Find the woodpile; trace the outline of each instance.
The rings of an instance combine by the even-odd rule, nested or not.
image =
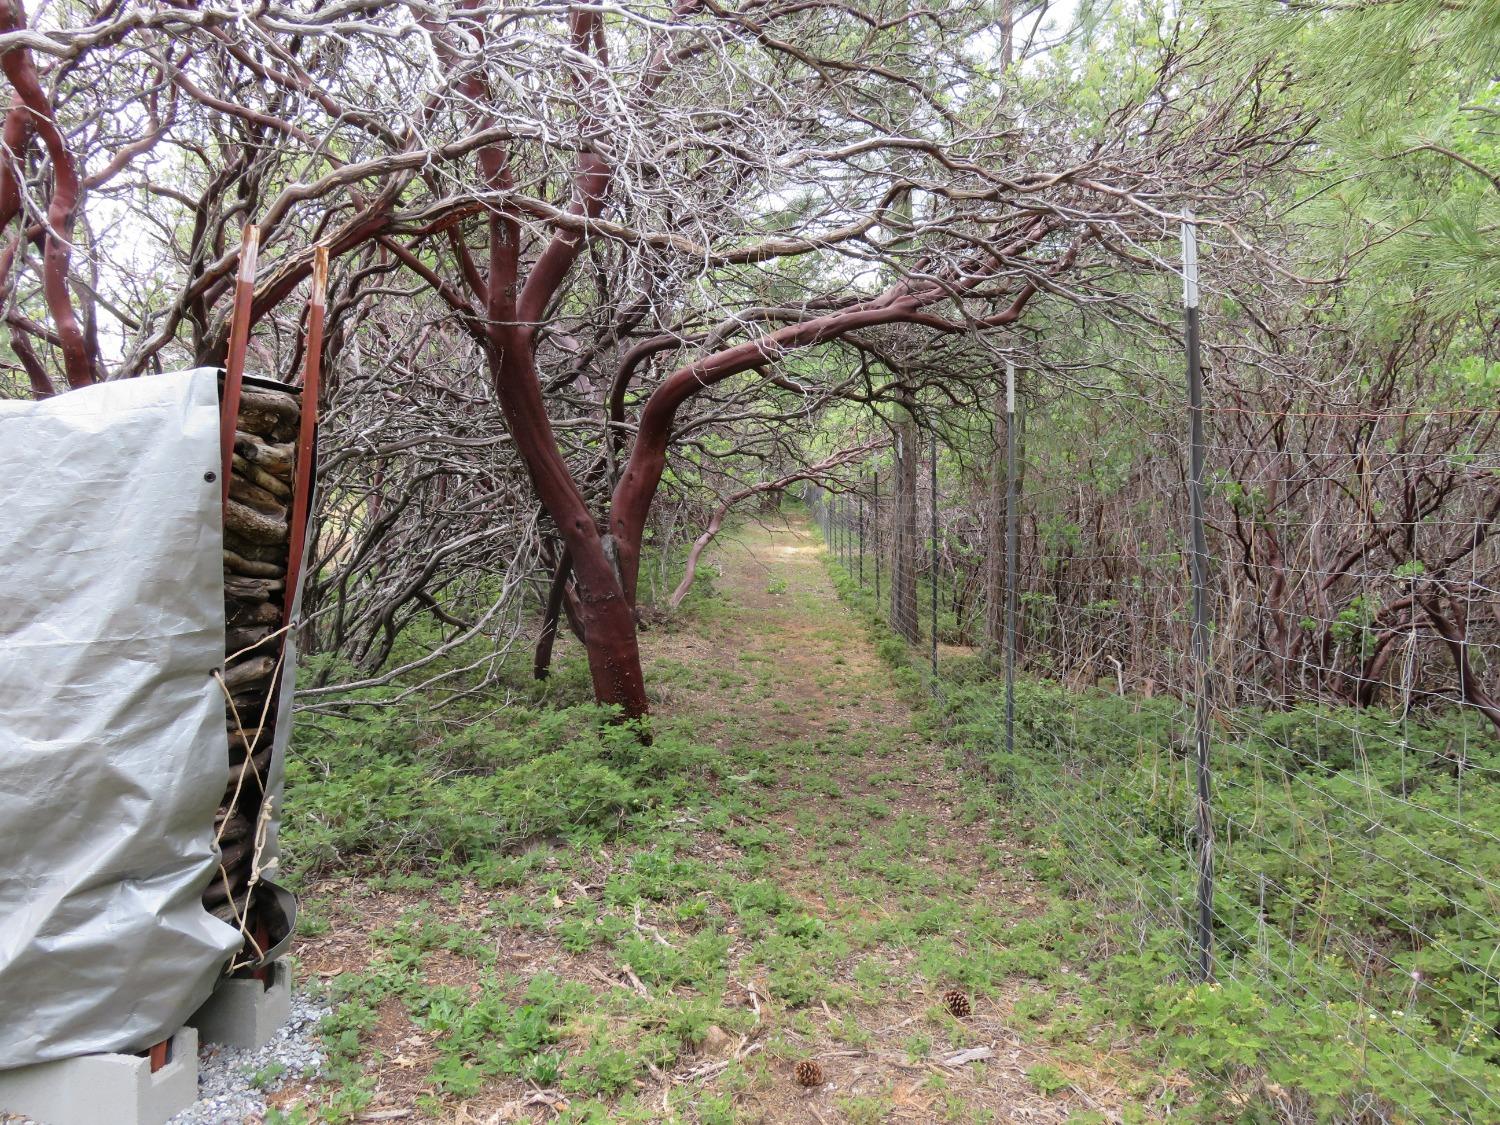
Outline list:
[[[255,893],[259,852],[264,843],[264,822],[271,812],[265,800],[275,732],[276,708],[288,614],[286,589],[300,403],[296,394],[246,384],[242,392],[224,525],[224,581],[227,630],[224,685],[229,743],[230,777],[215,821],[222,866],[204,894],[205,909],[247,934],[247,946],[238,962],[257,960],[267,943],[279,937],[260,915]]]

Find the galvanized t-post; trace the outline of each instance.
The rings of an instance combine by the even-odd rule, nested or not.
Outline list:
[[[880,493],[880,480],[878,469],[873,473],[872,504],[874,515],[875,532],[874,541],[875,593],[877,615],[879,610],[881,594],[881,559],[882,551],[881,546]]]
[[[863,591],[863,565],[865,549],[865,536],[866,532],[865,523],[864,498],[862,489],[858,496],[858,581],[859,589]]]
[[[845,496],[840,493],[840,522],[842,530],[843,554],[843,563],[846,573],[849,569],[850,549],[850,538],[849,507]]]
[[[849,504],[841,491],[838,495],[838,540],[841,560],[845,571],[849,566]]]
[[[1209,749],[1210,690],[1209,669],[1209,629],[1207,595],[1207,551],[1204,515],[1204,437],[1202,411],[1203,384],[1200,357],[1197,249],[1192,209],[1184,208],[1181,227],[1190,435],[1189,495],[1191,526],[1190,548],[1193,614],[1191,647],[1195,678],[1195,708],[1198,868],[1196,938],[1198,980],[1209,981],[1213,976],[1214,834],[1213,830]]]
[[[935,690],[938,667],[938,611],[939,589],[938,498],[937,435],[934,430],[930,444],[931,540],[931,603],[930,622],[931,644],[931,665]]]
[[[1007,755],[1014,754],[1014,675],[1016,648],[1017,571],[1018,546],[1016,397],[1014,364],[1008,361],[1006,367],[1006,491],[1005,648],[1005,750]]]
[[[850,569],[851,529],[849,518],[849,506],[846,497],[841,494],[840,501],[840,517],[843,539],[843,564],[846,572]]]

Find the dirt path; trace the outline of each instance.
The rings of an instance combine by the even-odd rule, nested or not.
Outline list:
[[[665,747],[684,734],[714,747],[714,780],[700,807],[666,811],[648,827],[590,848],[576,843],[520,858],[513,888],[454,882],[441,893],[351,882],[321,889],[335,915],[328,935],[304,948],[303,965],[366,999],[354,1016],[363,1115],[402,1111],[445,1121],[1037,1122],[1147,1120],[1163,1089],[1090,1028],[1050,1045],[1035,1034],[1030,1012],[1065,1001],[1069,972],[1028,923],[1048,904],[1012,852],[971,809],[960,770],[920,733],[862,626],[838,600],[813,533],[800,519],[728,534],[706,560],[713,597],[696,596],[686,623],[647,635],[648,679],[657,693]],[[553,1020],[526,1061],[484,1064],[483,1035],[512,1040],[518,1008],[530,1004]],[[452,1061],[455,1019],[431,1020],[433,990],[470,1010],[494,1000],[502,1014]],[[417,976],[381,995],[381,968],[411,948]],[[969,997],[973,1012],[957,1019],[943,1005],[948,989]],[[798,1062],[817,1063],[823,1081],[803,1088],[793,1074]]]
[[[672,711],[722,714],[711,734],[727,748],[756,731],[779,780],[759,801],[783,833],[770,847],[774,877],[831,931],[860,949],[830,965],[830,984],[849,988],[848,1003],[836,1008],[820,1001],[801,1021],[795,1040],[806,1056],[820,1060],[827,1082],[815,1093],[748,1103],[766,1121],[1064,1121],[1086,1108],[1116,1119],[1125,1098],[1100,1071],[1025,1042],[1013,1028],[1012,1008],[1026,986],[1005,964],[1019,959],[1002,941],[1010,923],[1039,909],[1037,890],[1016,856],[967,816],[960,769],[912,726],[912,714],[860,624],[838,600],[824,564],[824,549],[804,519],[744,527],[716,550],[717,590],[732,609],[710,634],[657,647],[657,667],[675,660],[700,669],[738,670],[744,681],[730,692],[706,678],[669,700]],[[971,998],[973,1014],[959,1021],[943,1010],[943,994],[954,987]],[[994,1053],[981,1064],[942,1065],[972,1047]]]

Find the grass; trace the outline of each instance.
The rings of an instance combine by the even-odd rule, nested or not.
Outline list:
[[[642,746],[634,729],[600,708],[582,704],[559,708],[511,707],[489,717],[457,723],[436,720],[417,708],[363,715],[356,719],[324,719],[298,727],[299,752],[289,764],[288,781],[297,813],[288,819],[287,845],[304,880],[334,870],[461,873],[483,881],[502,881],[516,851],[528,843],[557,835],[612,831],[633,814],[680,803],[711,780],[713,766],[706,752],[678,729],[663,729],[649,746]]]
[[[886,1119],[898,1114],[948,1123],[1003,1120],[1009,1106],[1064,1116],[1101,1104],[1124,1120],[1154,1120],[1178,1101],[1177,1087],[1129,1061],[1132,1031],[1088,1020],[1074,967],[1096,955],[1087,937],[1060,938],[1075,907],[1020,876],[1021,862],[968,805],[962,776],[920,732],[873,646],[859,637],[800,532],[746,532],[722,551],[722,597],[699,593],[690,619],[650,638],[650,681],[663,698],[648,749],[596,710],[563,695],[494,713],[382,716],[304,727],[288,792],[286,848],[314,925],[298,947],[303,968],[336,1008],[323,1033],[332,1059],[324,1082],[278,1093],[272,1122],[345,1121],[392,1108],[435,1120],[509,1113],[523,1120],[697,1122]],[[973,1044],[996,1044],[1025,1065],[939,1068],[932,1059]],[[793,1063],[819,1058],[829,1082],[807,1091],[790,1081]],[[937,1000],[955,985],[974,997],[974,1016],[957,1022]],[[1070,1082],[1046,1093],[1025,1077],[1025,1066],[1056,1066]],[[1015,1015],[1035,989],[1054,997],[1046,1018]],[[1066,1016],[1077,1038],[1046,1039]],[[564,652],[558,678],[581,677]]]
[[[1195,881],[1191,714],[1176,700],[1132,698],[1031,680],[1018,683],[1015,753],[999,750],[1000,697],[994,672],[976,657],[947,658],[934,686],[920,660],[886,628],[871,597],[835,563],[831,575],[921,714],[920,724],[988,778],[968,788],[964,818],[999,824],[1027,844],[1027,868],[1058,899],[1042,919],[1030,956],[1081,941],[1106,955],[1089,959],[1085,984],[1060,1003],[1050,988],[1014,1006],[1013,1015],[1050,1042],[1065,1045],[1102,1020],[1139,1030],[1135,1055],[1145,1064],[1198,1079],[1197,1116],[1267,1121],[1500,1121],[1500,983],[1500,902],[1492,878],[1500,866],[1500,742],[1472,716],[1394,717],[1373,712],[1305,707],[1279,712],[1219,708],[1213,742],[1218,873],[1215,896],[1217,973],[1215,983],[1193,984],[1187,940]],[[1027,1071],[1040,1091],[1061,1089],[1050,1065]],[[1022,932],[1012,927],[1009,940],[1020,951]]]

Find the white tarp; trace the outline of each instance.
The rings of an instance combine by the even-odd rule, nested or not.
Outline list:
[[[212,821],[229,774],[223,694],[213,674],[225,659],[218,395],[214,368],[96,385],[39,402],[0,402],[0,888],[0,1069],[92,1052],[141,1049],[173,1033],[207,996],[242,935],[204,912],[199,899],[216,863]]]

